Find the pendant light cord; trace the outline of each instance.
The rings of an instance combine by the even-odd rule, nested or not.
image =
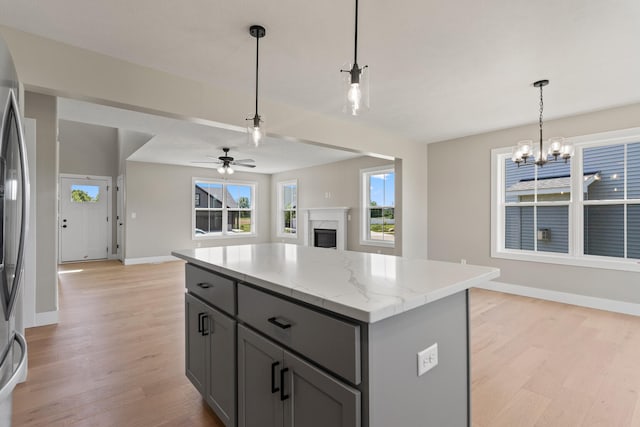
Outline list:
[[[256,86],[255,107],[255,115],[258,116],[258,87],[259,89],[258,79],[259,73],[258,75],[259,67],[259,43],[260,37],[256,37],[256,81],[255,88]]]
[[[358,29],[358,0],[355,0],[355,32],[354,53],[354,64],[357,64],[357,49]]]

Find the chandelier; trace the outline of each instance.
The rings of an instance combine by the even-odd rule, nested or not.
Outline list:
[[[519,141],[513,149],[512,160],[519,166],[522,164],[534,164],[540,167],[544,166],[548,161],[556,161],[559,159],[564,159],[565,163],[570,159],[573,154],[573,147],[570,143],[566,143],[564,138],[558,137],[551,138],[547,141],[543,141],[543,110],[544,106],[543,99],[543,87],[549,84],[549,80],[540,80],[533,83],[533,86],[540,89],[539,130],[539,142],[536,147],[532,140]],[[527,163],[528,159],[533,159],[533,163]]]

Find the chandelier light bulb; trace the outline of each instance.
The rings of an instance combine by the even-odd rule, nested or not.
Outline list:
[[[226,171],[224,166],[221,166],[217,168],[217,171],[221,174],[225,174]]]
[[[229,166],[226,169],[227,174],[231,175],[232,174],[235,172],[234,169]]]

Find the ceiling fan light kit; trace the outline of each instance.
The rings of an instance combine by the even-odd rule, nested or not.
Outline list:
[[[253,159],[241,159],[237,160],[229,155],[230,148],[224,147],[222,149],[224,153],[223,155],[218,157],[206,156],[212,160],[210,161],[195,161],[191,163],[200,163],[215,164],[219,165],[216,170],[221,174],[226,174],[230,175],[234,173],[235,169],[231,166],[235,166],[251,168],[255,168],[256,166]]]
[[[549,84],[549,80],[544,79],[534,82],[533,86],[540,89],[539,130],[539,140],[538,145],[535,145],[532,140],[525,140],[521,141],[513,148],[512,161],[518,165],[534,164],[541,167],[551,160],[556,161],[562,159],[566,162],[574,155],[574,149],[572,144],[566,142],[564,138],[560,137],[555,137],[551,138],[547,141],[543,141],[543,110],[544,106],[543,99],[543,87]],[[533,158],[533,163],[527,163],[528,158]]]
[[[256,39],[256,64],[255,75],[256,73],[255,82],[255,113],[253,117],[245,119],[252,122],[248,127],[248,131],[252,144],[257,147],[265,136],[264,122],[258,112],[259,76],[259,40],[266,35],[266,31],[264,27],[259,25],[251,25],[249,29],[250,35]]]

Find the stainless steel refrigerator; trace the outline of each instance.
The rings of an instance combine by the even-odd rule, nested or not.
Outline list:
[[[11,426],[12,394],[15,385],[25,374],[27,349],[25,339],[16,329],[16,323],[21,324],[21,319],[16,320],[17,301],[20,294],[20,286],[23,279],[23,263],[27,221],[29,192],[26,152],[19,106],[19,89],[17,76],[13,61],[4,40],[0,36],[0,215],[1,219],[0,230],[0,300],[0,426]]]

